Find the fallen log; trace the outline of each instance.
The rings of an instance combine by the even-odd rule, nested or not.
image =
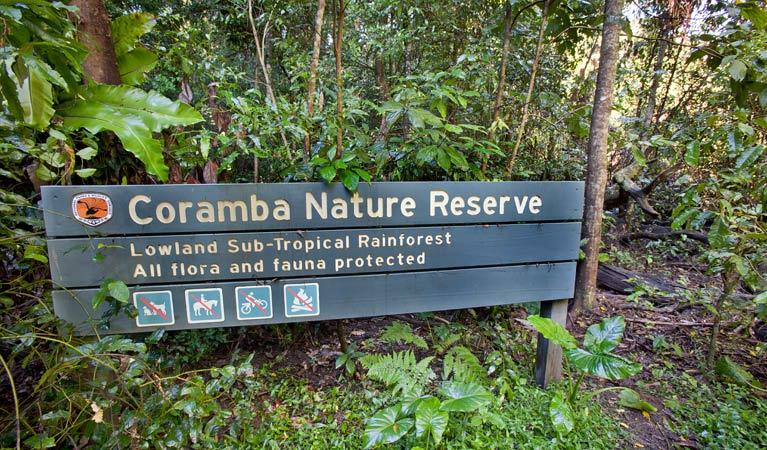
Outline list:
[[[633,291],[638,284],[643,284],[664,292],[671,293],[675,293],[679,286],[675,286],[656,276],[648,275],[628,270],[609,264],[601,263],[599,265],[597,279],[598,285],[615,292],[624,294]]]
[[[708,243],[708,238],[707,234],[702,232],[689,230],[674,230],[665,227],[661,227],[649,231],[645,231],[630,233],[620,236],[620,241],[627,242],[633,240],[644,239],[657,240],[684,235],[691,239],[704,243]]]

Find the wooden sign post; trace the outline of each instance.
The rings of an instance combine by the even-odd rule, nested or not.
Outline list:
[[[55,312],[80,334],[145,332],[162,327],[171,330],[353,318],[542,301],[541,312],[564,325],[567,299],[573,295],[583,202],[583,182],[415,182],[362,184],[354,195],[339,184],[306,183],[286,184],[84,186],[42,187],[51,273],[56,289],[53,294]],[[109,305],[93,310],[90,301],[106,279],[123,280],[129,287],[135,315],[121,314],[102,321]],[[562,356],[540,336],[536,377],[542,385],[557,375]]]

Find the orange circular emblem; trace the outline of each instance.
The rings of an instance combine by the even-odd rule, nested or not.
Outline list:
[[[82,223],[92,226],[97,226],[111,219],[113,212],[113,206],[110,198],[104,194],[94,193],[82,193],[73,197],[72,202],[72,211],[75,218]]]

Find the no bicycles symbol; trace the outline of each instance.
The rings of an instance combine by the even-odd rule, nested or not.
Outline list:
[[[237,316],[238,320],[248,320],[269,319],[273,317],[272,301],[271,290],[271,286],[242,286],[236,288],[235,292],[237,303]]]

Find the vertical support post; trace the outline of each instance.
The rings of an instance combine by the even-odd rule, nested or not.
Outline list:
[[[562,348],[558,345],[554,344],[544,337],[539,332],[538,336],[536,357],[535,364],[535,380],[537,385],[542,388],[546,388],[552,382],[561,379],[562,373]],[[540,309],[540,316],[548,318],[565,327],[566,323],[568,304],[568,300],[562,300],[541,302]]]

